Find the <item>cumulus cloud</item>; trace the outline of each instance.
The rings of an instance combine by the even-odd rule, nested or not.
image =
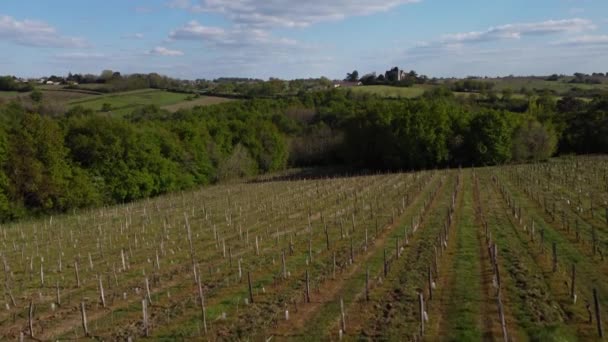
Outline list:
[[[84,39],[80,38],[70,37],[59,34],[55,28],[44,22],[25,19],[27,20],[20,21],[9,16],[4,15],[0,15],[0,39],[7,40],[20,45],[39,47],[68,48],[80,48],[88,45]]]
[[[237,27],[230,29],[226,29],[219,27],[204,26],[197,21],[190,21],[189,23],[171,32],[169,36],[170,40],[190,40],[199,41],[218,46],[231,46],[246,47],[254,45],[259,46],[297,46],[297,41],[285,38],[277,38],[270,34],[267,30],[259,29],[245,29]]]
[[[177,50],[172,50],[164,47],[158,46],[147,52],[147,54],[151,55],[162,56],[182,56],[185,54],[181,51]]]
[[[511,39],[519,39],[525,36],[535,36],[562,33],[582,32],[583,31],[595,29],[595,25],[591,21],[586,19],[574,18],[575,19],[555,20],[551,20],[533,23],[524,23],[510,24],[488,28],[487,30],[450,34],[443,35],[442,43],[464,43],[481,42]]]
[[[234,23],[238,25],[250,27],[305,27],[319,22],[340,20],[348,17],[368,15],[393,9],[400,5],[420,2],[422,0],[387,0],[383,1],[373,0],[309,0],[305,1],[297,0],[202,0],[198,1],[184,0],[173,0],[167,3],[169,7],[189,10],[193,12],[206,12],[222,14]]]

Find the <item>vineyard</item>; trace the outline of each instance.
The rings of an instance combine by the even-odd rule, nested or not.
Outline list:
[[[134,203],[0,226],[1,285],[0,340],[58,340],[84,338],[108,340],[148,339],[257,340],[474,340],[601,340],[608,306],[608,157],[580,157],[530,165],[331,177],[264,177],[248,183],[220,185]]]

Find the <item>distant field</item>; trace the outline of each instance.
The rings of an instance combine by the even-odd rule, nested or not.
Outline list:
[[[45,100],[56,102],[61,102],[66,103],[75,100],[80,99],[94,95],[95,93],[92,92],[82,91],[65,90],[60,88],[38,87],[38,89],[42,92],[44,101]],[[4,99],[23,98],[29,98],[30,92],[6,92],[2,91],[0,94],[0,98]]]
[[[189,109],[198,106],[214,105],[234,100],[219,97],[205,96],[190,100],[191,94],[176,93],[154,89],[147,89],[125,92],[101,95],[93,91],[64,89],[54,86],[41,86],[37,88],[43,92],[43,100],[66,105],[70,107],[79,106],[96,111],[101,111],[104,104],[110,104],[112,114],[124,115],[139,107],[150,105],[155,105],[169,111],[176,111],[182,109]],[[0,100],[5,101],[12,99],[21,98],[25,100],[29,100],[29,92],[23,92],[25,93],[0,91]]]
[[[0,99],[10,99],[16,97],[20,94],[22,94],[22,93],[11,91],[0,91]]]
[[[150,105],[166,106],[178,103],[186,100],[189,95],[187,94],[174,93],[151,89],[147,89],[99,96],[89,97],[83,99],[69,102],[71,106],[79,105],[95,111],[101,111],[104,104],[109,104],[112,109],[111,111],[116,114],[126,114],[139,107]]]
[[[161,108],[173,112],[177,111],[181,109],[190,109],[199,106],[205,106],[219,104],[234,101],[233,99],[224,98],[211,96],[202,96],[194,100],[186,101],[182,102],[171,105],[164,106]]]
[[[365,93],[377,95],[384,97],[391,98],[414,98],[422,95],[427,90],[432,89],[433,86],[423,85],[418,85],[411,87],[398,87],[379,85],[373,86],[362,86],[358,87],[346,88],[355,92],[361,93]]]
[[[497,91],[501,91],[508,88],[518,92],[524,87],[530,90],[537,89],[545,89],[552,90],[560,94],[566,92],[572,88],[587,89],[603,89],[608,90],[608,84],[606,83],[594,85],[590,84],[580,84],[568,83],[569,79],[565,79],[557,81],[547,81],[542,79],[530,78],[505,78],[501,79],[489,79],[486,81],[495,83],[494,89]]]

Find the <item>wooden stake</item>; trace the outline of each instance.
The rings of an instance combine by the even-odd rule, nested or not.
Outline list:
[[[554,241],[552,244],[553,266],[552,272],[557,272],[557,249],[556,244]]]
[[[87,321],[87,319],[85,307],[85,303],[83,302],[82,301],[80,306],[81,312],[81,316],[83,329],[86,337],[89,337],[90,335],[88,328]]]
[[[103,308],[106,308],[106,303],[105,299],[104,290],[102,282],[102,278],[99,274],[98,276],[98,283],[100,295],[100,297]]]
[[[420,330],[420,336],[422,337],[424,336],[425,328],[425,323],[424,314],[425,316],[424,307],[424,300],[423,293],[422,291],[418,293],[419,305],[419,310]]]
[[[149,337],[148,315],[147,312],[147,301],[148,300],[144,299],[142,301],[142,314],[144,330],[145,337]]]
[[[74,263],[75,273],[77,284],[77,288],[80,288],[81,285],[79,275],[78,267],[78,263],[76,260]]]
[[[287,279],[286,259],[285,255],[285,251],[283,249],[282,255],[282,259],[283,279]]]
[[[310,289],[309,272],[307,268],[306,273],[306,290],[305,288],[306,294],[306,302],[309,303],[310,303]]]
[[[366,270],[366,278],[365,291],[366,301],[369,301],[369,265]]]
[[[252,288],[251,277],[250,273],[248,270],[247,274],[248,280],[248,285],[250,301],[253,305],[254,301]]]
[[[575,289],[576,289],[575,285],[576,281],[576,265],[574,264],[572,265],[571,274],[570,295],[571,298],[573,302],[574,302],[576,294],[575,293]]]
[[[343,299],[341,296],[340,301],[341,315],[341,319],[342,331],[345,332],[346,332],[346,328],[345,317],[344,306]]]
[[[57,280],[56,285],[56,303],[57,305],[61,305],[60,290],[59,286],[59,282]]]
[[[35,337],[33,327],[33,314],[34,308],[33,301],[30,301],[28,314],[29,322],[29,331],[30,335],[32,338]]]
[[[200,302],[202,314],[202,318],[204,331],[205,335],[207,334],[207,330],[206,313],[204,297],[201,281],[199,276],[198,281],[198,289]]]
[[[603,329],[601,320],[601,316],[599,303],[598,292],[596,288],[594,288],[593,291],[594,303],[596,320],[597,328],[599,337],[602,338],[604,337]]]
[[[431,266],[428,266],[427,274],[428,276],[428,285],[429,295],[428,299],[431,300],[432,300],[433,296],[433,292],[432,283],[433,282],[432,277]]]
[[[386,278],[388,273],[388,268],[386,256],[386,248],[384,248],[383,270],[384,278]]]
[[[149,304],[152,305],[151,295],[149,285],[149,281],[147,275],[145,278],[145,283],[146,297]]]

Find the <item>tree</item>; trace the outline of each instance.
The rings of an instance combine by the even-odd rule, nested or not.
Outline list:
[[[514,93],[512,89],[510,88],[504,88],[502,92],[502,100],[505,101],[510,101],[512,98]]]
[[[347,73],[347,77],[346,77],[345,81],[352,82],[357,82],[359,79],[359,74],[357,70],[355,70],[351,73]]]
[[[34,102],[39,103],[41,102],[43,98],[43,94],[40,90],[36,89],[30,93],[30,97]]]
[[[475,165],[493,165],[505,163],[511,159],[512,149],[512,138],[513,126],[512,119],[507,112],[501,112],[494,110],[487,110],[477,115],[470,121],[469,132],[467,136],[469,152]]]
[[[10,180],[11,196],[14,200],[20,202],[28,209],[61,210],[66,209],[65,194],[69,190],[68,181],[72,173],[66,159],[67,151],[64,145],[64,135],[58,123],[50,118],[34,114],[26,113],[13,128],[10,133],[11,144],[9,149],[7,169]]]
[[[251,156],[247,149],[243,145],[239,144],[235,146],[233,151],[229,157],[222,161],[218,167],[217,176],[219,180],[228,180],[236,178],[255,175],[257,172],[256,162]]]
[[[557,147],[557,137],[554,131],[542,125],[541,123],[534,119],[529,119],[524,122],[516,129],[513,140],[513,159],[517,161],[540,161],[549,159],[555,152]]]

